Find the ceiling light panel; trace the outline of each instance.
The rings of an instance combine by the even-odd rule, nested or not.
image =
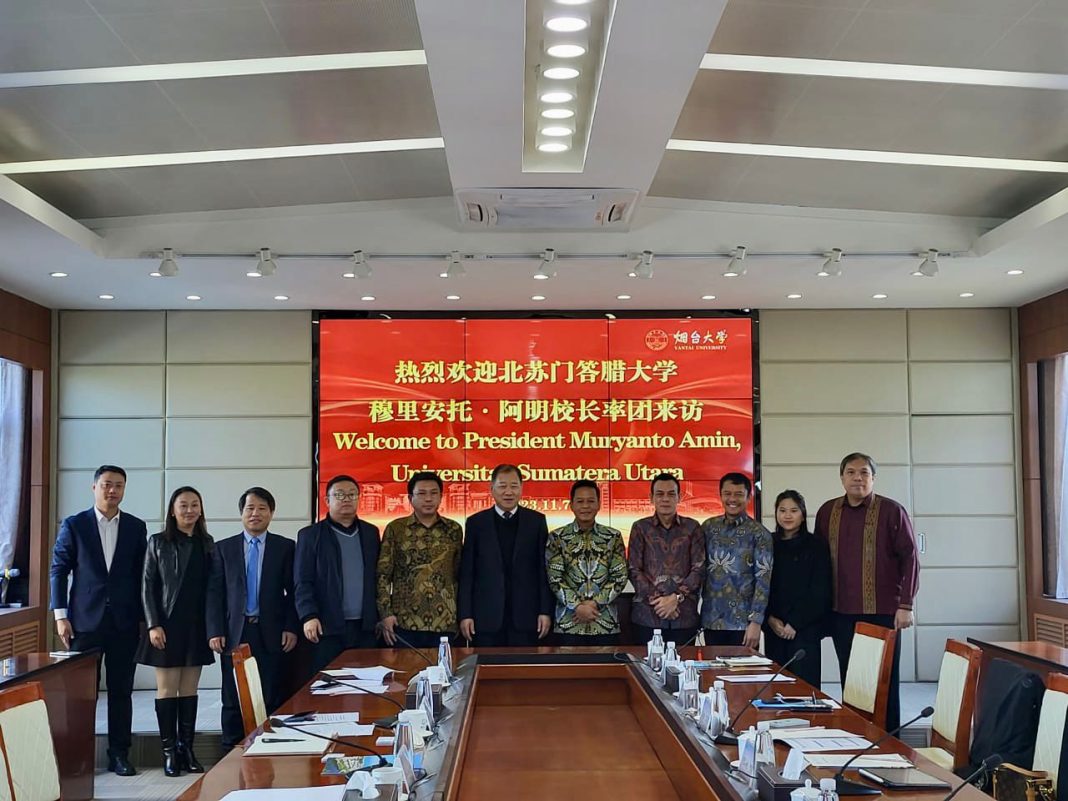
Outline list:
[[[527,0],[526,12],[523,173],[579,173],[583,171],[610,28],[616,0],[584,0],[566,3],[555,0]],[[545,131],[546,121],[567,120],[569,129]],[[545,137],[557,137],[563,141],[550,141]]]

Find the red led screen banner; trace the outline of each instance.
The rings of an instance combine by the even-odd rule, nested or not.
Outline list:
[[[361,483],[359,515],[382,528],[390,520],[410,513],[405,486],[414,471],[435,469],[447,484],[441,514],[459,520],[491,504],[487,480],[495,464],[517,463],[527,475],[522,502],[547,514],[550,528],[569,522],[569,485],[578,478],[598,481],[602,490],[600,521],[628,533],[633,520],[650,514],[649,481],[658,472],[677,474],[684,494],[679,513],[702,519],[721,512],[717,480],[728,471],[753,472],[752,323],[748,318],[699,318],[695,319],[457,320],[369,320],[321,319],[319,327],[319,515],[325,514],[323,498],[326,483],[334,474],[350,474]]]

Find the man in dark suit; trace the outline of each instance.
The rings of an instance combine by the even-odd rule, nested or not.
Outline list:
[[[144,617],[141,599],[141,582],[147,537],[146,525],[140,518],[118,510],[124,496],[127,476],[121,467],[104,465],[96,470],[93,481],[94,507],[63,520],[55,542],[50,570],[51,608],[54,612],[58,636],[67,650],[82,651],[95,648],[101,649],[106,670],[108,717],[108,769],[123,777],[137,773],[127,758],[131,742],[132,695],[139,630]]]
[[[230,650],[246,642],[256,660],[268,715],[281,703],[280,682],[282,657],[296,646],[299,628],[294,603],[293,571],[295,547],[293,541],[268,531],[276,506],[274,495],[262,487],[251,487],[240,496],[239,505],[244,531],[216,543],[207,593],[207,634],[211,649],[221,655],[222,681],[222,744],[225,749],[232,748],[245,737]]]
[[[298,532],[295,559],[295,595],[297,612],[307,639],[315,645],[315,671],[322,670],[345,649],[375,647],[378,618],[376,603],[376,571],[380,546],[378,528],[357,518],[359,491],[358,483],[348,475],[331,478],[326,487],[327,517]]]
[[[523,475],[516,465],[501,464],[491,474],[490,491],[495,503],[492,508],[476,513],[467,519],[465,538],[461,558],[458,606],[461,634],[477,647],[534,646],[551,631],[554,598],[547,581],[546,562],[547,525],[545,515],[518,505],[522,493]]]

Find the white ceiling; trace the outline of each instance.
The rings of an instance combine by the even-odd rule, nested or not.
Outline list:
[[[460,0],[0,0],[0,281],[2,287],[56,308],[306,308],[374,310],[822,308],[1014,306],[1068,286],[1063,256],[1068,238],[1068,158],[1068,91],[979,85],[699,68],[706,53],[1054,73],[1024,85],[1068,85],[1068,1],[1018,0],[617,0],[583,173],[522,173],[525,22],[523,3]],[[627,232],[480,232],[461,229],[452,192],[470,187],[547,187],[636,188],[643,197]],[[1053,171],[910,165],[666,150],[669,138],[712,142],[1054,161]],[[208,151],[210,163],[15,173],[12,163]],[[285,157],[267,150],[237,158],[217,151],[437,138],[445,144],[421,150]],[[423,50],[402,66],[294,71],[280,65],[316,55]],[[172,63],[177,78],[110,83],[98,69]],[[259,247],[270,247],[278,258],[278,274],[261,280],[244,277]],[[367,280],[342,279],[345,252],[370,253],[374,274]],[[937,278],[913,278],[918,253],[932,247],[944,253]],[[819,254],[836,247],[845,251],[842,277],[818,279]],[[747,276],[721,278],[727,255],[737,244],[750,248]],[[181,272],[173,279],[150,278],[163,246],[176,249]],[[533,281],[539,253],[550,246],[560,254],[556,279]],[[437,277],[450,250],[465,255],[466,277],[447,281]],[[655,252],[653,280],[628,278],[637,252]]]

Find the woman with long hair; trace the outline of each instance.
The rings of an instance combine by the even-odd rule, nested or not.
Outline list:
[[[207,582],[214,543],[206,528],[201,494],[193,487],[183,486],[173,492],[170,499],[164,529],[149,538],[142,579],[142,596],[148,631],[138,647],[138,662],[155,668],[157,688],[156,709],[166,776],[178,776],[183,770],[200,773],[204,770],[193,753],[197,707],[197,689],[202,667],[215,661],[208,644],[205,615]]]
[[[775,500],[774,562],[765,626],[765,654],[782,665],[802,648],[806,655],[791,665],[792,672],[816,688],[820,688],[821,670],[820,646],[832,598],[830,553],[826,542],[814,536],[808,529],[806,504],[802,494],[792,489],[781,492]]]

